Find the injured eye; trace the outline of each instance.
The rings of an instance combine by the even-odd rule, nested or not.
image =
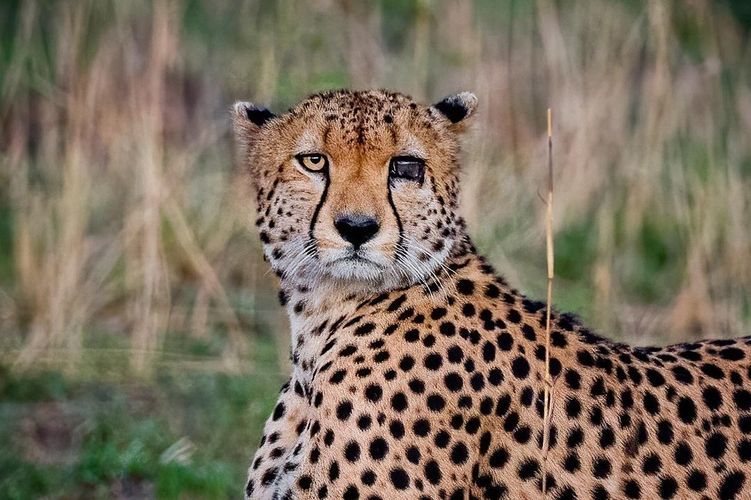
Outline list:
[[[296,159],[300,166],[309,171],[314,172],[322,172],[328,165],[328,160],[325,155],[313,153],[314,154],[302,154],[295,156]]]
[[[424,179],[425,161],[420,158],[408,156],[398,156],[391,159],[390,165],[389,174],[392,179],[402,179],[414,181],[422,183]]]

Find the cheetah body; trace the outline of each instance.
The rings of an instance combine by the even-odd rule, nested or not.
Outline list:
[[[464,119],[452,104],[470,113],[475,103],[465,95],[443,105],[418,107],[406,96],[378,91],[361,93],[343,91],[315,96],[283,116],[263,119],[263,110],[244,104],[235,112],[242,161],[255,165],[260,227],[268,258],[281,277],[281,297],[292,322],[292,374],[265,426],[263,438],[250,467],[246,496],[255,499],[311,498],[382,499],[539,498],[545,473],[548,499],[657,498],[748,498],[751,478],[751,339],[714,340],[656,348],[639,348],[609,341],[590,332],[569,315],[553,312],[550,342],[551,418],[548,453],[543,454],[543,394],[545,366],[545,305],[525,298],[498,275],[476,251],[455,212],[454,141]],[[377,156],[379,149],[369,143],[385,134],[399,154],[399,132],[377,129],[388,114],[388,126],[436,128],[408,140],[448,142],[429,147],[449,157],[445,166],[426,160],[425,187],[389,181],[389,202],[399,225],[400,243],[412,230],[421,235],[422,247],[432,249],[441,261],[424,273],[416,263],[410,279],[363,279],[359,267],[348,282],[338,269],[325,279],[320,269],[305,275],[302,264],[285,263],[284,250],[293,246],[297,238],[319,242],[309,261],[323,262],[326,236],[316,233],[338,173],[328,172],[330,185],[309,186],[299,172],[286,173],[284,161],[273,161],[271,151],[293,146],[268,143],[281,134],[293,143],[306,132],[281,122],[335,123],[319,135],[332,164],[346,165],[332,151],[332,136],[350,137],[339,145]],[[424,232],[419,224],[443,230]]]

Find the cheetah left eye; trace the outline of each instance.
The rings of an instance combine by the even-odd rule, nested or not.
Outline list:
[[[328,164],[328,160],[326,156],[321,154],[300,154],[295,157],[299,164],[305,169],[309,171],[316,172],[322,172],[326,168]]]
[[[423,159],[409,156],[398,156],[391,159],[389,173],[391,178],[397,178],[415,181],[421,183],[424,181],[425,162]]]

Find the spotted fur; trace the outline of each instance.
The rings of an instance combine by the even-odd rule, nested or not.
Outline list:
[[[403,95],[380,91],[358,92],[340,91],[315,95],[279,117],[247,103],[235,105],[234,118],[241,160],[250,172],[257,193],[258,225],[268,260],[281,278],[281,300],[291,319],[293,372],[281,392],[250,467],[245,496],[254,499],[395,499],[540,498],[542,473],[547,473],[548,499],[749,498],[751,475],[751,339],[714,340],[656,348],[633,347],[603,339],[566,314],[552,313],[550,368],[553,377],[550,452],[545,465],[542,460],[542,397],[545,351],[545,306],[517,292],[476,252],[457,213],[457,134],[465,128],[477,102],[471,94],[460,94],[426,107]],[[337,233],[333,223],[342,213],[369,213],[379,224],[379,231],[358,255]],[[389,160],[406,152],[425,158],[425,179],[421,184],[389,178]],[[330,163],[325,175],[306,172],[296,164],[295,155],[310,152],[325,154]]]

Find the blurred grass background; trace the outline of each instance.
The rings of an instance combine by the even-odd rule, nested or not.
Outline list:
[[[0,9],[0,498],[219,498],[239,496],[247,463],[286,371],[287,327],[252,228],[247,179],[234,167],[227,108],[236,99],[251,99],[281,111],[309,93],[329,88],[385,86],[430,101],[464,88],[478,93],[482,109],[465,145],[463,210],[478,246],[516,286],[540,298],[545,287],[542,189],[545,172],[545,109],[552,106],[555,118],[557,306],[576,312],[605,335],[641,345],[751,334],[751,5],[744,0],[708,1],[396,0],[228,1],[3,0]]]

